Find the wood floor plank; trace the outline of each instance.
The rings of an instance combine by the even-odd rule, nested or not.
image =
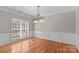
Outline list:
[[[33,38],[29,39],[25,39],[21,41],[10,44],[3,46],[0,47],[0,53],[3,53],[1,52],[6,53],[25,53],[23,52],[28,53],[26,52],[31,53],[74,53],[78,52],[76,47],[73,45],[59,42],[49,40],[38,38]]]

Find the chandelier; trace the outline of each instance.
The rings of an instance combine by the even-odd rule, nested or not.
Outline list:
[[[36,17],[33,22],[34,23],[43,23],[44,21],[43,17],[44,18],[43,16],[40,16],[40,6],[37,6],[37,12],[38,12]]]

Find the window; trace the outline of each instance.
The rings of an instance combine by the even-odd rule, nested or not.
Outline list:
[[[12,20],[11,18],[11,37],[13,40],[16,39],[26,38],[29,37],[29,21],[18,19],[13,18]]]

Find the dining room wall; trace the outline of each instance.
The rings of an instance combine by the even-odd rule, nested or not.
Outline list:
[[[69,11],[71,12],[59,13],[61,14],[52,15],[45,17],[44,18],[45,22],[43,23],[39,23],[35,24],[35,29],[34,27],[35,31],[35,37],[38,37],[47,39],[55,41],[62,42],[70,44],[74,44],[74,46],[76,42],[75,38],[75,34],[76,30],[75,31],[76,21],[76,14],[75,16],[76,12],[74,11]]]

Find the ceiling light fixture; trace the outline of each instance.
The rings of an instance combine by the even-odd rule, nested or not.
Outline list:
[[[40,16],[40,6],[37,6],[37,12],[38,10],[37,15],[33,22],[36,23],[43,23],[44,21],[43,17],[44,18],[43,16]]]

